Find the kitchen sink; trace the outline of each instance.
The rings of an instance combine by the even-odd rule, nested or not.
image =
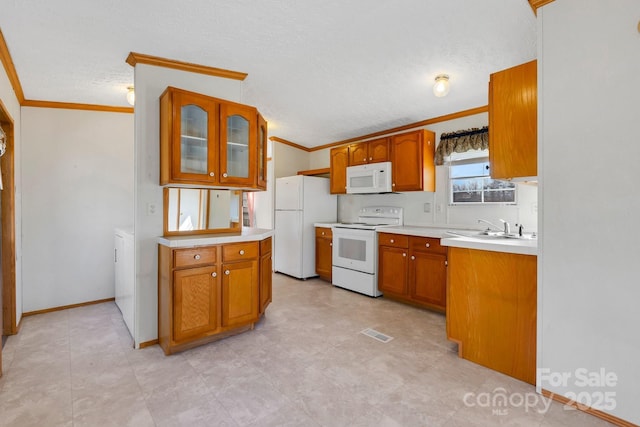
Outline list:
[[[524,233],[520,235],[516,233],[508,233],[487,230],[481,231],[449,231],[448,229],[447,233],[453,237],[468,237],[472,238],[492,240],[507,239],[517,239],[528,240],[537,239],[537,235],[534,233]]]

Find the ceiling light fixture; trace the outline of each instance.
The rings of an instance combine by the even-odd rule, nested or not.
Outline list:
[[[446,96],[449,92],[450,88],[449,80],[449,76],[445,74],[440,74],[435,77],[435,83],[433,87],[433,92],[436,97],[442,97]]]
[[[128,88],[127,86],[127,91],[126,98],[128,103],[133,106],[135,103],[135,93],[134,88],[133,86],[129,86]]]

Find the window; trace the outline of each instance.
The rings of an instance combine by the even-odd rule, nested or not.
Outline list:
[[[489,169],[489,162],[487,157],[471,158],[463,160],[452,160],[449,162],[450,184],[450,204],[487,204],[491,203],[510,204],[516,204],[516,189],[515,184],[509,181],[491,179]]]

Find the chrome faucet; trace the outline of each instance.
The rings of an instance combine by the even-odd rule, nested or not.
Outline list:
[[[510,234],[510,224],[506,221],[502,219],[498,219],[503,223],[504,227],[504,232],[506,235]]]

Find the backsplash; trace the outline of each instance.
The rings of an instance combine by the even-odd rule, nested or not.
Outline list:
[[[496,223],[501,219],[508,221],[512,226],[517,223],[523,225],[525,230],[531,232],[537,232],[537,215],[538,186],[522,183],[517,183],[517,205],[448,205],[448,188],[447,171],[445,166],[437,166],[436,171],[436,192],[412,192],[365,195],[339,195],[338,200],[338,220],[343,221],[355,221],[358,215],[358,211],[361,207],[378,205],[383,206],[395,206],[404,208],[404,224],[409,225],[438,226],[456,226],[474,228],[485,228],[476,221],[480,218]],[[429,212],[424,211],[427,203]]]

